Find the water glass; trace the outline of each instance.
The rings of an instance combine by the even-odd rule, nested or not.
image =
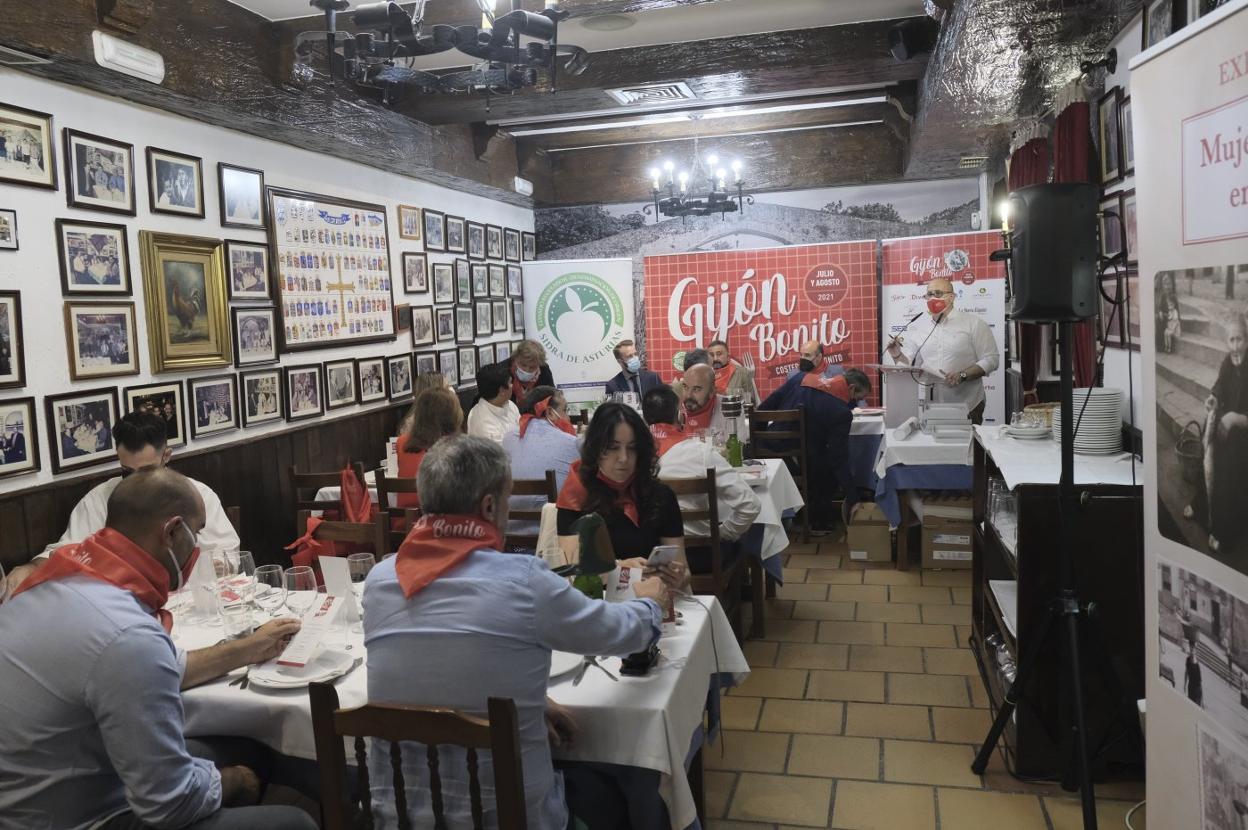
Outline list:
[[[375,558],[373,554],[365,552],[348,554],[347,560],[356,606],[360,616],[358,621],[352,625],[351,630],[356,633],[362,633],[362,598],[366,577],[375,564]]]
[[[270,618],[274,618],[278,609],[284,605],[286,600],[286,585],[282,567],[278,565],[264,565],[256,568],[255,573],[253,599],[257,607],[266,612]]]
[[[253,620],[250,608],[242,603],[223,607],[221,613],[223,628],[223,635],[228,641],[248,636],[253,633],[254,627]]]
[[[316,602],[318,586],[316,576],[312,568],[308,566],[294,566],[285,570],[286,606],[296,617],[301,618],[312,606]]]

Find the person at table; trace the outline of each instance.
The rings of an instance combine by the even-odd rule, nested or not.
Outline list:
[[[550,369],[547,363],[547,357],[544,349],[540,343],[527,339],[521,342],[507,359],[498,363],[506,369],[510,377],[511,400],[519,408],[530,393],[539,386],[554,387],[555,383]]]
[[[944,381],[935,381],[933,398],[936,403],[959,403],[965,405],[972,423],[981,425],[986,401],[982,379],[997,369],[1000,360],[996,343],[989,325],[979,316],[955,309],[955,295],[950,279],[938,278],[929,281],[926,292],[928,318],[917,322],[905,338],[898,337],[891,339],[885,353],[897,364],[927,367],[943,377]]]
[[[745,367],[731,357],[728,345],[724,340],[717,339],[710,342],[707,347],[711,365],[715,372],[716,392],[721,395],[739,395],[745,403],[753,404],[759,400],[755,380],[754,371]]]
[[[412,395],[413,403],[399,423],[395,434],[400,436],[410,431],[416,408],[416,402],[423,392],[433,389],[451,389],[446,377],[439,372],[424,372],[416,375],[413,380]]]
[[[633,393],[640,399],[646,392],[663,384],[659,374],[642,369],[642,362],[634,341],[630,340],[622,340],[612,350],[621,371],[606,383],[605,390],[606,395],[618,393]]]
[[[467,432],[470,436],[485,438],[499,444],[510,430],[518,427],[520,416],[519,408],[511,400],[510,374],[502,364],[491,364],[480,369],[476,377],[479,399],[470,411],[467,420]]]
[[[399,436],[396,443],[397,473],[399,478],[417,478],[420,466],[426,453],[438,440],[461,431],[463,420],[463,415],[457,394],[443,385],[423,391],[416,399],[410,410],[411,422],[407,432]],[[420,499],[417,493],[395,493],[396,506],[403,508],[420,508]]]
[[[712,438],[714,444],[722,446],[727,441],[730,431],[728,419],[723,415],[721,399],[716,393],[714,369],[708,364],[703,363],[689,367],[684,376],[681,396],[683,407],[683,421],[685,431],[691,434],[704,431]],[[749,424],[743,413],[736,420],[736,432],[743,444],[749,441]]]
[[[0,829],[19,830],[36,827],[111,830],[166,828],[309,830],[317,826],[305,812],[295,807],[255,807],[262,784],[254,770],[245,766],[218,767],[195,753],[213,754],[213,747],[184,739],[181,689],[186,686],[164,606],[169,593],[183,585],[198,555],[198,540],[205,527],[205,504],[192,480],[159,465],[135,474],[117,485],[109,499],[104,527],[80,542],[58,549],[36,575],[25,581],[0,612]]]
[[[562,488],[571,466],[580,457],[576,430],[568,418],[566,400],[563,393],[552,386],[538,386],[528,393],[523,402],[519,426],[504,436],[502,446],[508,456],[514,479],[520,480],[543,480],[548,470],[555,471],[556,488]],[[514,510],[538,510],[547,500],[540,496],[515,496],[510,504]],[[524,521],[511,521],[508,530],[514,534],[532,534],[538,532],[534,522]]]
[[[367,577],[363,597],[369,700],[449,708],[484,716],[489,697],[512,698],[517,707],[528,827],[561,829],[569,824],[564,778],[553,769],[548,732],[552,727],[561,740],[570,740],[574,727],[568,714],[546,698],[552,650],[599,655],[624,655],[646,649],[658,639],[667,589],[659,578],[638,581],[635,600],[617,604],[589,599],[535,557],[501,553],[512,477],[505,453],[497,443],[470,436],[452,436],[437,443],[427,454],[418,476],[425,512],[393,557],[376,565]],[[443,746],[439,749],[442,795],[450,827],[471,827],[464,750]],[[413,827],[432,827],[427,760],[423,746],[403,745],[407,804]],[[395,827],[390,745],[375,741],[368,762],[379,826]],[[595,798],[582,805],[574,797],[586,789],[576,777],[595,773],[575,767],[567,772],[567,791],[576,815],[626,815],[626,807]],[[481,787],[487,827],[497,827],[490,761],[481,760]],[[590,778],[588,789],[601,796],[597,778]]]

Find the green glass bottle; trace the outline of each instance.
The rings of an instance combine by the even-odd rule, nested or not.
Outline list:
[[[610,572],[615,566],[615,556],[606,527],[604,519],[598,513],[590,513],[578,519],[572,527],[578,538],[579,552],[579,574],[573,579],[573,586],[592,599],[602,599],[605,593],[605,585],[600,574]]]
[[[743,466],[743,446],[738,436],[734,432],[729,435],[726,443],[727,457],[729,464],[733,467],[739,467]]]
[[[591,599],[603,599],[605,591],[605,586],[601,577],[596,574],[579,573],[573,580],[573,587]]]

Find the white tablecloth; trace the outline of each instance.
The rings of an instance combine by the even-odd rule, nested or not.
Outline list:
[[[799,510],[804,504],[801,493],[782,459],[760,459],[768,468],[765,482],[751,486],[763,505],[755,522],[764,526],[761,553],[763,561],[775,556],[788,548],[789,540],[782,523],[782,518],[786,510]]]
[[[701,728],[709,685],[716,674],[731,675],[724,685],[742,682],[750,670],[718,601],[712,596],[698,596],[697,601],[681,600],[677,607],[684,619],[660,640],[661,662],[644,678],[619,676],[620,660],[614,657],[599,661],[620,678],[616,683],[594,668],[588,669],[580,686],[572,686],[573,673],[551,682],[548,692],[551,698],[571,709],[580,728],[574,749],[560,758],[641,767],[660,772],[660,793],[669,809],[673,830],[683,830],[696,819],[695,807],[683,764],[697,729]],[[254,738],[282,754],[311,760],[316,757],[307,690],[238,689],[222,679],[184,692],[185,731],[188,736],[234,735]],[[363,666],[337,681],[339,703],[346,709],[367,703],[367,674]],[[174,631],[177,645],[189,649],[210,645],[221,638],[221,628],[186,624],[179,620]],[[352,646],[350,653],[366,658],[361,635],[337,630],[333,638],[345,637]]]
[[[314,501],[339,501],[341,497],[341,488],[338,486],[322,487],[315,493]],[[379,499],[377,490],[375,484],[375,470],[370,470],[365,472],[365,483],[368,487],[370,497],[373,503],[377,503]]]
[[[1003,433],[1004,426],[975,427],[975,433],[981,444],[999,468],[1010,490],[1020,484],[1058,484],[1060,477],[1060,445],[1056,440],[1040,439],[1029,440],[1013,438]],[[1117,455],[1105,456],[1074,454],[1074,484],[1142,485],[1143,464],[1137,459],[1134,469],[1134,482],[1131,455],[1125,452]]]
[[[851,426],[851,436],[862,435],[883,435],[886,430],[883,414],[875,415],[866,415],[855,412]]]
[[[883,479],[889,467],[899,464],[912,465],[961,465],[970,466],[973,462],[970,437],[964,442],[937,441],[930,435],[917,430],[903,441],[896,440],[888,430],[883,435],[875,469],[877,476]]]

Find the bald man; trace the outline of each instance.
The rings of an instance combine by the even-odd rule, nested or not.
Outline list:
[[[726,443],[729,432],[728,420],[723,415],[720,400],[716,393],[716,379],[714,369],[709,364],[702,363],[688,367],[683,378],[683,385],[680,393],[684,411],[684,431],[691,434],[705,429],[717,444]],[[748,420],[742,415],[736,419],[737,435],[743,443],[749,441]]]
[[[113,830],[141,830],[152,827],[233,830],[255,827],[311,830],[316,824],[298,808],[256,807],[261,785],[255,770],[245,766],[216,767],[211,761],[193,757],[183,736],[182,671],[170,634],[171,620],[162,610],[171,589],[182,586],[197,557],[198,536],[205,524],[203,500],[189,479],[165,467],[136,472],[118,485],[109,499],[105,527],[82,541],[58,549],[38,572],[25,581],[0,613],[0,830],[34,827]]]
[[[982,378],[996,370],[999,364],[997,345],[990,328],[980,317],[955,309],[956,296],[951,282],[943,277],[929,281],[926,292],[928,318],[923,325],[912,328],[907,338],[894,337],[885,352],[897,365],[923,366],[936,372],[945,379],[933,386],[933,401],[940,403],[964,403],[973,423],[981,425],[986,401]]]

